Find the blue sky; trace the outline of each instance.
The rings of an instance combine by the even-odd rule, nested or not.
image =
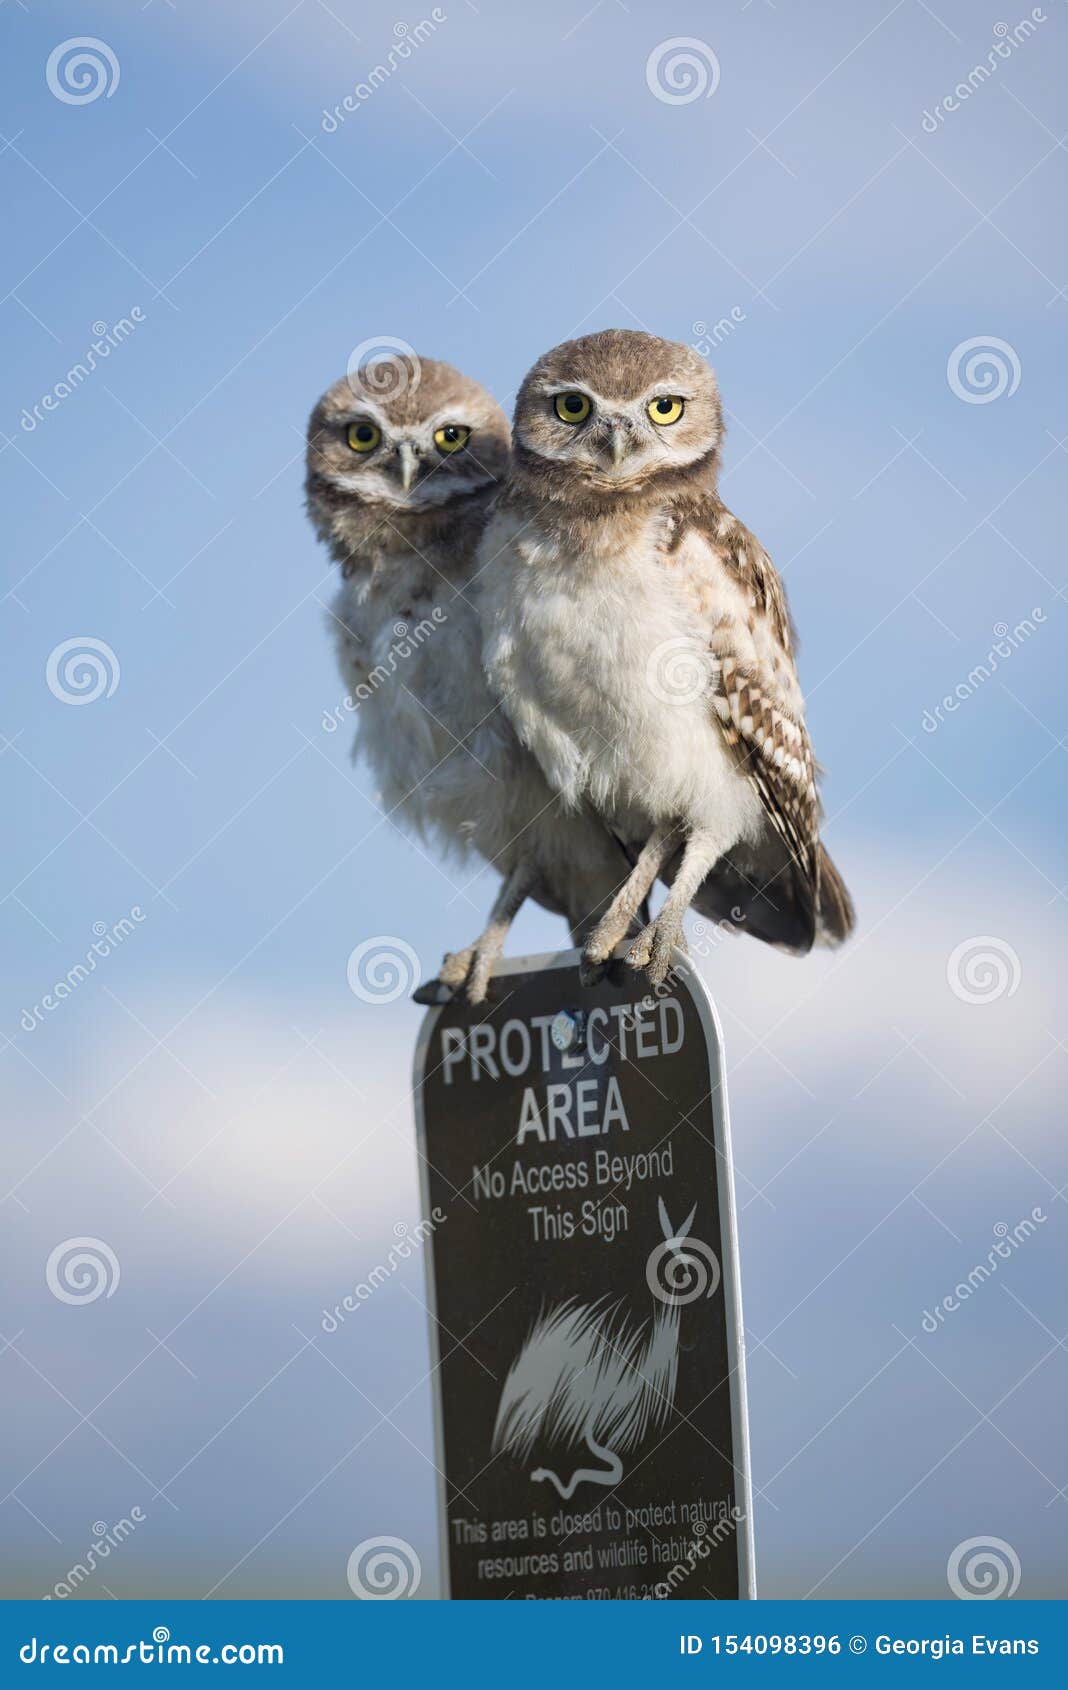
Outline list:
[[[507,403],[532,359],[568,335],[618,323],[697,343],[726,319],[712,354],[728,414],[724,494],[783,568],[799,628],[812,736],[827,771],[828,838],[859,898],[860,936],[840,958],[797,963],[731,944],[705,966],[726,1022],[738,1147],[748,1317],[759,1339],[752,1362],[758,1542],[769,1594],[941,1592],[948,1549],[985,1530],[1016,1544],[1032,1595],[1063,1588],[1064,1350],[1043,1354],[1063,1326],[1064,1148],[1055,1101],[1064,1066],[1053,1013],[1063,950],[1063,749],[1057,701],[1063,626],[1065,238],[1065,6],[1049,0],[1029,37],[990,58],[1018,17],[955,0],[707,7],[554,0],[535,9],[485,0],[406,13],[319,0],[4,8],[3,500],[8,521],[2,625],[4,754],[3,1065],[12,1106],[3,1145],[9,1332],[26,1331],[0,1371],[25,1413],[0,1494],[10,1589],[39,1594],[90,1530],[179,1472],[108,1583],[120,1594],[182,1592],[345,1594],[344,1559],[359,1536],[390,1531],[431,1550],[426,1384],[350,1458],[371,1399],[386,1409],[425,1373],[418,1272],[336,1343],[347,1380],[299,1339],[416,1205],[405,1075],[418,1012],[353,999],[344,966],[355,943],[386,931],[432,964],[481,922],[491,886],[419,854],[380,813],[368,778],[320,723],[341,696],[322,622],[330,574],[301,511],[301,438],[310,404],[364,340],[393,335],[468,369]],[[1050,1219],[1000,1286],[990,1288],[927,1355],[900,1346],[932,1298],[986,1251],[992,1229],[1046,1203]],[[48,1297],[42,1265],[59,1239],[107,1238],[123,1264],[122,1295],[76,1310]],[[697,37],[720,68],[711,97],[667,104],[648,85],[649,58],[671,37]],[[79,105],[55,97],[45,74],[54,47],[88,34],[112,50],[111,93]],[[85,637],[106,644],[111,695],[74,707],[47,686],[49,654]],[[74,997],[26,1032],[21,1016],[135,905],[145,918]],[[947,961],[972,939],[993,939],[1009,985],[989,1002],[966,1003],[947,986]],[[137,311],[132,332],[31,430],[23,424],[100,333]],[[420,44],[332,134],[321,119],[425,18]],[[994,399],[949,380],[967,341],[992,341],[1006,391]],[[523,913],[516,948],[551,949],[562,937],[548,915]],[[923,120],[979,63],[997,66],[931,128]],[[1001,635],[1028,622],[988,678],[969,681]],[[961,706],[929,731],[923,721],[948,694]],[[106,1395],[97,1433],[77,1420]]]

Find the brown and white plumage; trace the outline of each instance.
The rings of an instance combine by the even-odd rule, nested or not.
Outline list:
[[[509,432],[504,414],[484,389],[443,362],[419,359],[399,372],[395,390],[373,369],[335,383],[316,403],[308,428],[306,493],[309,516],[340,568],[341,582],[330,613],[339,662],[352,705],[359,749],[375,773],[384,811],[435,847],[461,860],[471,850],[498,869],[504,879],[487,927],[474,943],[447,957],[439,980],[419,994],[421,1001],[442,1001],[461,985],[471,1002],[481,1002],[511,921],[527,895],[567,918],[577,943],[587,935],[630,868],[623,849],[586,806],[566,813],[530,754],[521,747],[482,670],[475,548],[508,460]]]
[[[611,826],[643,849],[630,884],[586,946],[588,961],[596,968],[623,935],[622,922],[659,871],[673,882],[664,910],[631,947],[630,960],[662,979],[691,899],[706,913],[795,951],[845,938],[854,921],[847,893],[818,839],[821,813],[784,589],[764,549],[723,504],[716,489],[722,424],[716,378],[693,349],[629,331],[611,331],[566,344],[543,357],[524,381],[517,401],[512,472],[483,541],[487,669],[523,739],[569,802],[591,801]]]
[[[716,495],[706,495],[688,510],[682,500],[673,515],[668,552],[684,548],[693,535],[702,539],[716,560],[712,570],[702,569],[695,608],[698,625],[706,630],[713,660],[711,699],[727,743],[738,748],[746,775],[758,792],[767,817],[788,847],[789,865],[802,918],[801,950],[818,938],[834,942],[845,938],[854,922],[848,895],[819,838],[822,810],[817,785],[818,770],[804,718],[804,703],[795,666],[796,640],[782,582],[762,545]],[[744,601],[730,610],[720,569]],[[708,886],[708,902],[714,904],[714,886]]]

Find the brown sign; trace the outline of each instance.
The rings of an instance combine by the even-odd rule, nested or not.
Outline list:
[[[458,1002],[427,1013],[415,1062],[435,1385],[444,1590],[451,1598],[735,1598],[753,1595],[744,1371],[729,1136],[719,1033],[711,1000],[691,965],[681,961],[664,987],[649,992],[636,974],[582,988],[575,953],[506,963],[479,1010]]]

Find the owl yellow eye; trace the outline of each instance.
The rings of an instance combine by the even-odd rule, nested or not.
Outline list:
[[[347,431],[347,441],[349,446],[353,451],[364,453],[372,451],[381,441],[381,431],[377,426],[368,422],[350,424]]]
[[[555,415],[567,424],[579,424],[589,416],[591,409],[591,402],[585,395],[578,392],[570,392],[557,395],[554,402]]]
[[[439,451],[445,454],[451,454],[461,450],[468,442],[471,432],[469,428],[462,425],[444,425],[436,430],[433,437],[435,445]]]
[[[659,426],[667,426],[676,422],[682,417],[685,406],[684,400],[679,397],[658,397],[650,402],[647,408],[647,413],[652,421]]]

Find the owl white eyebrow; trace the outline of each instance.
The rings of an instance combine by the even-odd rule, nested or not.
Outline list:
[[[647,403],[657,398],[678,398],[689,401],[695,395],[693,390],[680,385],[672,388],[665,387],[663,383],[656,383],[637,397],[637,403]]]
[[[444,425],[454,425],[468,428],[471,432],[475,432],[475,424],[464,421],[461,414],[454,411],[444,410],[430,419],[423,419],[416,423],[407,426],[407,430],[401,425],[394,424],[372,404],[366,404],[338,416],[337,427],[346,428],[355,422],[370,421],[380,428],[384,436],[395,437],[398,432],[414,432],[418,430],[435,430]]]
[[[473,433],[475,424],[466,421],[462,412],[454,409],[444,409],[425,422],[422,426],[435,430],[440,427],[450,425],[468,428]]]
[[[569,384],[557,384],[544,387],[539,390],[543,397],[552,398],[571,393],[578,393],[600,404],[606,403],[602,396],[591,388],[575,383]]]
[[[385,432],[390,426],[388,420],[373,402],[367,401],[355,405],[350,409],[336,415],[337,427],[347,427],[357,421],[371,421]]]
[[[680,386],[669,389],[659,381],[641,393],[628,398],[607,398],[590,387],[575,384],[546,387],[542,391],[544,397],[551,399],[570,393],[579,393],[598,406],[611,409],[632,404],[647,403],[657,397],[678,397],[689,401],[693,396],[693,390]]]

